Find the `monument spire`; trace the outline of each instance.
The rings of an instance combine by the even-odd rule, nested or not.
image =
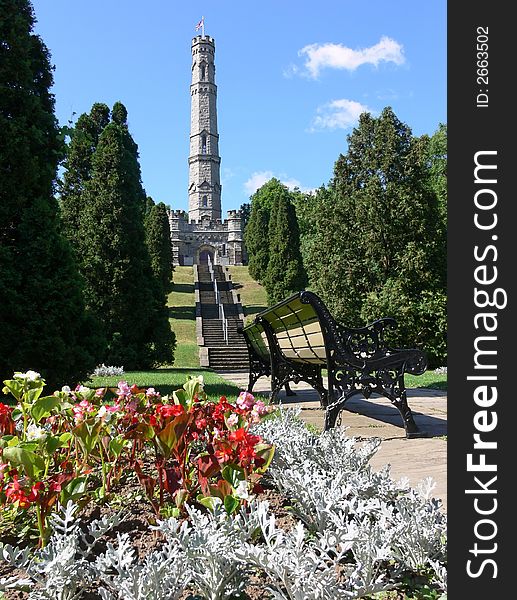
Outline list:
[[[220,160],[218,144],[219,137],[217,126],[217,87],[215,83],[215,44],[214,39],[203,34],[193,38],[191,46],[192,54],[191,107],[190,148],[189,161],[189,221],[207,218],[211,221],[221,219],[221,203]],[[204,30],[204,16],[195,28]]]

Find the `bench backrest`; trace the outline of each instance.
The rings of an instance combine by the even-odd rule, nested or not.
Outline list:
[[[270,354],[267,336],[261,323],[253,323],[246,326],[243,330],[249,344],[257,356],[266,363],[270,363]]]
[[[313,305],[309,303],[302,302],[302,295],[298,294],[258,314],[256,318],[256,323],[266,322],[274,333],[277,346],[280,351],[288,361],[306,363],[317,365],[325,365],[327,358],[325,342],[319,317]]]

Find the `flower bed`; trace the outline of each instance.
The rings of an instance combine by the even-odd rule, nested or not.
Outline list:
[[[196,597],[211,598],[365,598],[383,590],[411,588],[416,580],[428,597],[439,597],[446,589],[446,521],[427,481],[417,490],[391,479],[388,468],[376,473],[368,464],[380,443],[378,439],[361,444],[338,429],[318,436],[310,433],[291,411],[269,416],[268,407],[244,392],[234,404],[223,398],[218,404],[205,402],[200,379],[191,379],[170,398],[161,398],[155,390],[139,390],[121,383],[115,391],[65,390],[46,398],[30,391],[43,387],[36,377],[22,373],[5,384],[8,391],[18,394],[18,406],[0,411],[0,425],[6,433],[2,439],[4,515],[16,512],[12,523],[29,523],[32,512],[39,522],[39,551],[4,543],[1,552],[6,564],[0,578],[0,590],[20,585],[20,577],[28,577],[30,593],[7,591],[6,598],[164,599]],[[21,453],[8,450],[16,447],[41,457],[43,464]],[[59,455],[49,458],[49,448]]]

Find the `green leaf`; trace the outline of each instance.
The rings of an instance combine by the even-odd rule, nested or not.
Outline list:
[[[223,468],[221,473],[223,478],[229,483],[231,484],[234,489],[237,488],[240,482],[245,480],[245,474],[244,469],[235,465],[231,464],[226,464]]]
[[[204,496],[198,496],[197,498],[198,502],[207,508],[213,513],[216,509],[219,506],[223,503],[221,499],[217,497],[211,496],[202,497]]]
[[[184,408],[188,408],[187,403],[187,398],[184,390],[175,390],[177,391],[173,391],[173,398],[175,403],[177,404],[181,404]]]
[[[195,395],[198,395],[203,388],[203,376],[192,377],[187,379],[186,383],[183,385],[189,406],[193,404]]]
[[[230,515],[236,511],[239,508],[240,504],[240,500],[237,498],[231,495],[227,495],[224,499],[224,506],[227,514]]]
[[[57,449],[63,447],[67,445],[69,440],[72,438],[72,434],[70,432],[66,432],[58,436],[48,436],[46,440],[46,445],[47,451],[49,455],[53,454]]]
[[[25,472],[32,480],[45,470],[45,464],[43,458],[34,452],[25,448],[18,446],[14,446],[3,449],[3,459],[9,461],[14,466],[23,466]]]
[[[89,454],[95,447],[98,442],[102,422],[93,418],[82,420],[72,431],[79,441],[80,444],[86,454]]]
[[[0,449],[5,448],[9,446],[15,446],[19,444],[19,439],[17,436],[13,435],[6,435],[0,438]]]
[[[76,478],[71,481],[61,490],[60,495],[60,503],[65,506],[69,500],[76,502],[83,496],[86,494],[88,476],[81,476]]]
[[[274,455],[275,449],[273,445],[262,443],[260,443],[255,446],[256,453],[266,462],[259,468],[255,469],[256,472],[262,474],[266,471],[269,466],[270,465]]]
[[[33,404],[30,409],[31,414],[35,422],[38,423],[42,418],[50,415],[53,409],[61,405],[61,399],[55,396],[47,396],[37,399]]]
[[[60,440],[59,437],[55,436],[48,436],[45,442],[47,451],[49,455],[51,455],[62,445]]]
[[[23,381],[15,379],[13,380],[4,380],[5,387],[2,388],[3,393],[6,394],[11,393],[15,398],[18,402],[20,400],[23,390]]]
[[[109,449],[110,453],[117,457],[119,456],[126,443],[125,437],[121,434],[110,440],[109,445]]]
[[[27,391],[25,395],[25,402],[32,405],[40,396],[43,390],[43,386],[42,386],[35,388],[27,390]]]

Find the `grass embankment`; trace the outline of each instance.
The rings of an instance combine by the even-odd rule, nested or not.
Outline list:
[[[232,281],[236,290],[240,294],[241,302],[243,308],[246,322],[250,321],[252,316],[267,308],[267,295],[265,289],[249,275],[248,266],[229,266],[229,271],[232,277]]]
[[[170,313],[170,320],[171,326],[176,336],[176,345],[174,366],[178,368],[199,368],[199,353],[196,338],[195,301],[193,268],[188,266],[176,266],[174,272],[172,290],[168,296],[168,305]]]

